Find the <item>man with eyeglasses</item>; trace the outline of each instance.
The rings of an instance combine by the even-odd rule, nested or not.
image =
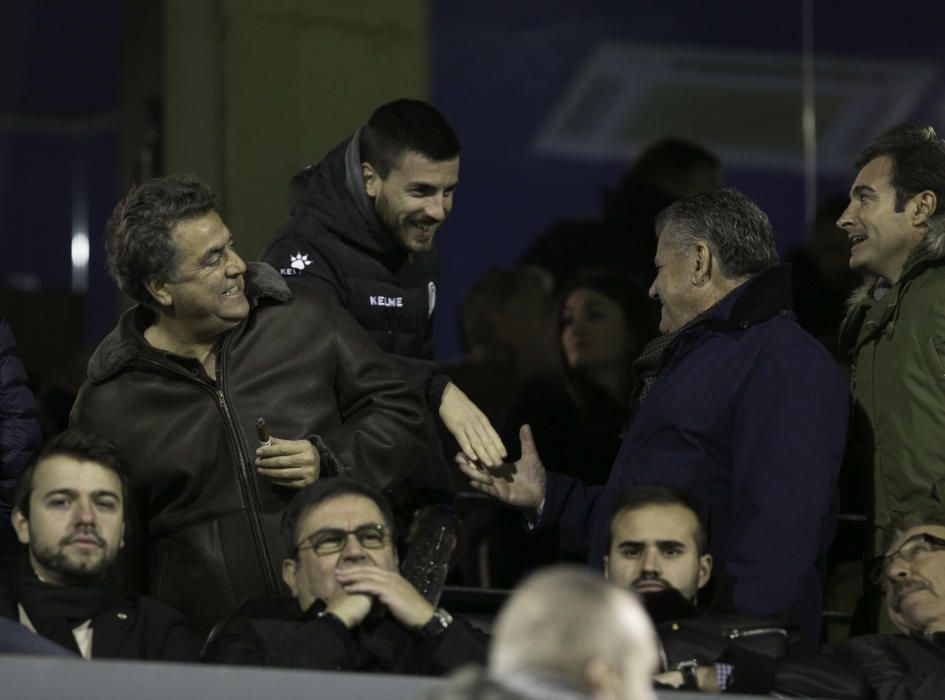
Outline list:
[[[872,580],[882,592],[889,617],[903,634],[885,634],[856,637],[845,643],[838,653],[850,658],[861,666],[877,700],[939,700],[945,696],[945,512],[934,511],[910,514],[891,524],[886,533],[884,554],[874,560],[871,576]]]
[[[283,561],[282,576],[294,599],[272,599],[248,601],[219,624],[207,644],[203,659],[210,662],[345,671],[374,671],[438,676],[462,664],[485,661],[487,636],[427,601],[398,571],[391,510],[381,494],[369,486],[340,477],[311,484],[291,500],[283,521],[283,530],[290,556]]]

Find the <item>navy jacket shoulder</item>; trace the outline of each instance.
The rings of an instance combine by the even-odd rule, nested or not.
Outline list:
[[[837,365],[821,345],[799,327],[793,317],[788,266],[773,266],[753,277],[712,308],[704,322],[682,333],[643,402],[634,410],[607,485],[591,489],[570,478],[548,473],[545,518],[559,522],[563,546],[578,551],[589,544],[590,564],[600,566],[605,550],[607,526],[615,498],[624,491],[638,484],[667,484],[699,496],[710,528],[714,570],[732,596],[731,605],[737,612],[766,616],[793,610],[803,631],[813,638],[819,637],[823,560],[834,529],[832,510],[846,431],[847,390]]]
[[[13,333],[6,321],[0,318],[0,428],[0,515],[0,528],[8,520],[13,503],[13,493],[16,477],[29,462],[38,450],[41,442],[40,429],[35,401],[29,386],[26,371],[16,352],[16,344]]]

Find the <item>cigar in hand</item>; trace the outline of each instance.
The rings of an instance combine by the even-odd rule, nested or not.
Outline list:
[[[261,446],[271,446],[271,439],[265,419],[263,417],[259,417],[256,422],[256,429],[258,440]]]

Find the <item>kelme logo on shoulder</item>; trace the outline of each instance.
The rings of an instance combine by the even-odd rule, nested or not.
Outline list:
[[[295,254],[290,256],[290,262],[289,267],[280,269],[280,274],[284,276],[292,276],[298,274],[312,264],[312,262],[309,258],[308,254],[305,254],[300,251]]]

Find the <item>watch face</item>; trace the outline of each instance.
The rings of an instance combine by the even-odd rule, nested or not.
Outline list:
[[[453,620],[452,616],[446,611],[438,608],[434,610],[432,618],[424,626],[420,631],[425,635],[436,635],[446,630]]]
[[[448,626],[452,623],[453,619],[451,615],[446,611],[442,609],[437,609],[434,614],[445,630]]]

